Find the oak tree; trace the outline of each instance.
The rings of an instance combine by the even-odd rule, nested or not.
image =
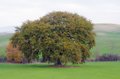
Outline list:
[[[95,34],[93,31],[93,24],[88,20],[82,16],[80,16],[77,14],[75,14],[67,12],[63,12],[57,11],[59,12],[53,12],[46,15],[39,19],[38,20],[25,22],[20,28],[17,28],[16,32],[12,38],[12,42],[14,46],[19,45],[19,49],[24,53],[24,55],[28,61],[29,62],[38,58],[39,58],[39,55],[42,54],[43,60],[46,61],[54,63],[56,65],[63,65],[67,63],[68,62],[77,63],[84,62],[90,55],[90,50],[94,45],[95,47]]]

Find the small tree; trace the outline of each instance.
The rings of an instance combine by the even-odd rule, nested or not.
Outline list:
[[[10,42],[7,46],[7,51],[6,49],[7,55],[6,53],[7,60],[8,62],[21,63],[23,62],[24,57],[22,53],[18,48],[19,47],[14,48],[12,44]]]
[[[90,21],[87,20],[83,17],[76,14],[74,14],[66,12],[52,12],[38,20],[33,21],[29,21],[23,24],[21,28],[18,28],[15,34],[12,38],[12,43],[15,45],[19,45],[20,48],[19,49],[23,52],[25,56],[28,60],[30,63],[30,61],[39,57],[40,52],[42,52],[43,59],[46,61],[55,63],[55,65],[60,65],[65,64],[68,62],[76,63],[83,62],[84,62],[85,59],[90,56],[90,50],[95,44],[95,39],[94,37],[95,35],[93,31],[93,26]]]

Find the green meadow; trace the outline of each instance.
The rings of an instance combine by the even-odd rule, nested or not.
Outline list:
[[[120,79],[120,62],[91,62],[89,63],[88,63],[77,65],[71,65],[75,67],[73,67],[69,68],[56,68],[49,66],[51,65],[45,64],[0,64],[0,79]],[[78,66],[76,67],[74,66]]]

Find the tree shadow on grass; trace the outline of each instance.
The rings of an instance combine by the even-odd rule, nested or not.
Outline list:
[[[47,64],[30,64],[26,67],[39,68],[79,68],[81,66],[77,65],[79,66],[75,65],[64,65],[56,66],[53,64],[49,64],[45,63]]]
[[[36,64],[23,64],[21,65],[20,63],[20,67],[29,68],[79,68],[81,66],[77,65],[59,65],[57,66],[53,64],[43,63],[36,63],[38,64],[34,63]]]
[[[28,67],[37,68],[48,68],[53,65],[45,64],[29,64]]]

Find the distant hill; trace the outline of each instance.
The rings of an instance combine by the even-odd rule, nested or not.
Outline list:
[[[105,24],[94,24],[94,31],[97,32],[120,32],[120,25],[116,24],[107,24],[103,23]]]
[[[12,33],[2,32],[1,31],[0,36],[10,35],[10,36],[14,34]]]
[[[94,30],[96,34],[96,45],[92,51],[93,53],[94,51],[93,56],[106,53],[119,54],[120,56],[120,25],[116,24],[107,24],[104,23],[100,24],[94,24]]]
[[[7,55],[5,54],[7,43],[8,45],[9,41],[13,34],[11,33],[0,33],[0,57],[3,56]]]

